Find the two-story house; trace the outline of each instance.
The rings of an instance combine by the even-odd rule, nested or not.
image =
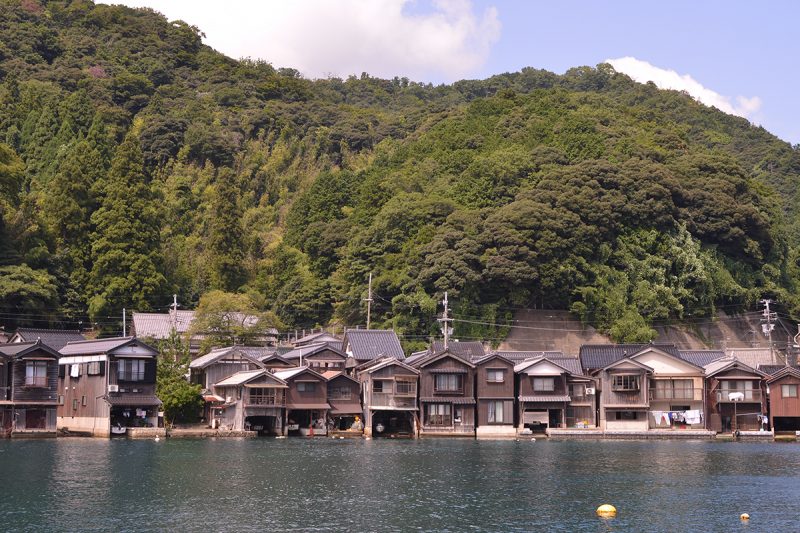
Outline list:
[[[103,339],[70,342],[60,350],[59,369],[59,394],[64,397],[58,408],[57,426],[59,430],[101,436],[127,433],[129,429],[142,428],[157,428],[159,424],[159,409],[161,402],[156,395],[156,382],[157,350],[134,337],[119,337]]]
[[[301,346],[293,349],[282,354],[281,357],[295,366],[307,366],[318,372],[322,372],[331,370],[336,371],[341,371],[345,370],[345,363],[347,359],[347,355],[335,345],[326,343],[319,343]]]
[[[359,367],[356,376],[360,383],[363,396],[364,420],[364,436],[369,437],[416,437],[419,425],[417,401],[417,393],[420,371],[393,357],[381,357]]]
[[[327,434],[327,419],[330,406],[327,402],[328,391],[326,378],[317,372],[306,366],[275,371],[274,375],[285,382],[288,386],[286,396],[286,411],[287,423],[284,429],[285,435],[296,436],[323,436]]]
[[[346,367],[354,377],[360,367],[376,359],[389,357],[401,360],[406,358],[398,337],[393,330],[355,329],[347,329],[342,342],[342,350],[347,356]]]
[[[583,375],[578,359],[573,357],[538,357],[516,364],[514,370],[518,378],[518,394],[520,427],[529,429],[535,432],[558,428],[575,427],[586,428],[595,426],[592,390],[594,382],[591,378]]]
[[[215,349],[191,361],[189,365],[191,383],[200,385],[202,389],[201,393],[204,401],[203,417],[210,426],[215,418],[212,412],[212,407],[224,404],[225,398],[215,394],[213,390],[215,384],[239,372],[265,368],[256,358],[249,355],[242,347],[236,346]]]
[[[415,360],[411,365],[420,371],[419,391],[419,400],[421,421],[420,436],[475,436],[475,364],[445,349],[439,353],[433,353]]]
[[[730,433],[738,431],[758,431],[764,427],[763,417],[767,416],[768,406],[766,391],[767,374],[735,359],[727,357],[712,362],[705,366],[706,392],[706,408],[708,429],[722,433]]]
[[[350,435],[355,434],[361,435],[363,431],[363,409],[360,394],[360,382],[347,374],[342,370],[329,370],[321,373],[327,379],[327,398],[330,409],[328,413],[328,427],[332,432]]]
[[[56,436],[56,419],[57,409],[60,398],[58,388],[58,360],[61,354],[39,341],[0,345],[0,437],[7,437],[24,435],[39,436]]]
[[[781,432],[795,432],[800,431],[800,394],[800,369],[796,366],[784,366],[771,371],[767,382],[769,389],[770,425],[776,433]]]
[[[286,427],[286,399],[287,383],[264,368],[254,368],[236,372],[212,385],[212,393],[221,400],[212,404],[210,408],[210,427],[234,431],[256,431],[261,435],[283,435]]]
[[[501,355],[494,353],[484,356],[475,358],[471,361],[475,364],[477,422],[476,437],[516,437],[516,430],[514,421],[515,387],[514,363]]]

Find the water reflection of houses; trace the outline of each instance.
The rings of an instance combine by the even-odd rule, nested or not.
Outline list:
[[[0,345],[0,437],[25,436],[56,436],[56,419],[59,400],[58,390],[58,361],[60,353],[38,340],[34,342],[23,342]]]
[[[59,429],[73,433],[108,436],[113,432],[140,434],[142,428],[157,428],[160,402],[155,393],[156,379],[157,351],[134,337],[120,337],[106,339],[70,342],[60,350],[59,369],[59,389],[63,394],[63,401],[59,401],[57,424]]]

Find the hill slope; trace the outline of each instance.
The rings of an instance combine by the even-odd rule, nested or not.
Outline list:
[[[352,324],[364,321],[362,302],[368,272],[375,273],[374,323],[397,327],[411,344],[435,332],[436,302],[447,289],[462,319],[457,335],[500,338],[506,331],[490,324],[510,319],[514,309],[531,306],[571,310],[578,318],[622,341],[651,337],[652,321],[710,316],[719,305],[743,310],[765,295],[782,301],[785,311],[798,315],[797,210],[800,153],[764,130],[700,104],[685,95],[635,83],[606,65],[575,68],[561,76],[535,69],[438,86],[368,77],[311,81],[263,62],[232,60],[202,45],[199,30],[150,11],[89,3],[3,0],[0,24],[0,131],[6,144],[0,150],[3,221],[0,307],[6,320],[116,323],[123,307],[143,310],[165,308],[173,291],[186,306],[211,289],[247,292],[258,307],[275,311],[289,328],[335,321]]]

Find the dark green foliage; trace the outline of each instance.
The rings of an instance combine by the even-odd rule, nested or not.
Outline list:
[[[46,302],[59,316],[119,316],[122,307],[164,306],[173,291],[187,307],[213,288],[245,292],[252,310],[272,313],[292,328],[334,322],[363,324],[367,277],[374,273],[373,324],[396,327],[411,348],[438,334],[435,305],[448,290],[455,314],[476,319],[455,324],[457,337],[500,339],[515,308],[531,306],[567,309],[620,340],[649,340],[652,322],[711,315],[718,306],[742,311],[764,295],[779,300],[795,318],[800,314],[798,247],[800,243],[800,151],[760,128],[700,104],[686,95],[636,83],[605,65],[572,68],[563,75],[532,69],[440,86],[367,76],[309,81],[292,69],[276,69],[264,61],[229,59],[202,45],[200,30],[179,21],[171,22],[153,11],[90,3],[1,0],[4,17],[0,18],[0,142],[0,190],[2,213],[2,265],[16,268],[14,279],[30,279],[32,296],[8,300]],[[50,300],[47,280],[55,277],[57,301]]]

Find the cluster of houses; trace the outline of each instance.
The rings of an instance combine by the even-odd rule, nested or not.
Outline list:
[[[711,436],[719,433],[800,431],[800,372],[795,361],[780,361],[768,350],[681,350],[670,344],[621,344],[583,345],[575,356],[555,351],[486,351],[481,342],[433,342],[427,350],[406,356],[394,330],[350,329],[340,338],[322,331],[296,339],[291,346],[227,346],[192,358],[187,379],[202,386],[203,404],[202,420],[209,429],[283,436],[324,436],[411,437],[440,436],[515,437],[521,434],[577,435],[656,434]],[[159,429],[161,403],[155,392],[158,351],[137,337],[85,340],[78,332],[22,331],[0,347],[0,431],[3,435],[48,434],[109,435]]]

